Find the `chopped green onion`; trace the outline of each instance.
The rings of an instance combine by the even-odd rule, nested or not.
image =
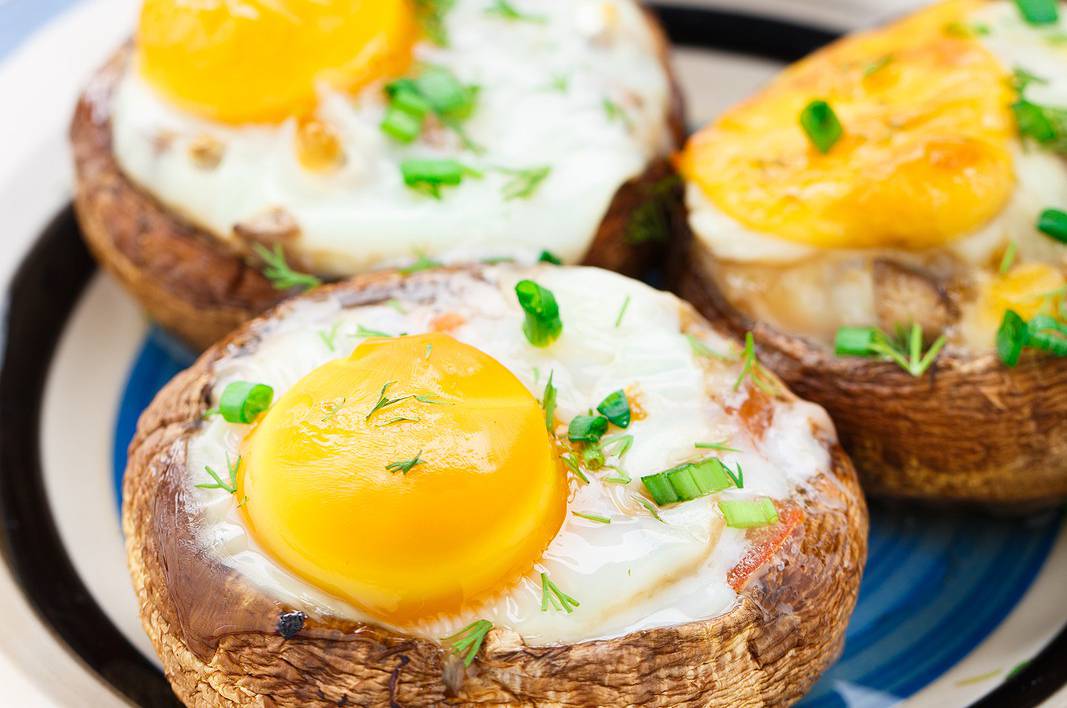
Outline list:
[[[996,335],[996,346],[999,358],[1008,367],[1015,367],[1027,342],[1027,324],[1019,314],[1010,309],[1005,311],[1003,318]]]
[[[453,635],[443,638],[441,641],[449,645],[452,652],[464,657],[464,665],[469,667],[480,650],[487,634],[493,628],[493,624],[487,620],[477,620]]]
[[[542,405],[545,412],[546,429],[551,433],[554,428],[554,415],[556,407],[557,390],[553,383],[553,379],[554,371],[551,371],[544,390],[542,401]]]
[[[628,294],[625,298],[616,318],[614,325],[616,329],[620,326],[629,306],[631,301],[631,298]]]
[[[560,317],[559,308],[554,295],[551,291],[530,280],[521,280],[516,284],[515,289],[518,301],[525,313],[525,317],[522,329],[528,341],[535,347],[545,347],[551,344],[560,336],[563,326]]]
[[[1050,208],[1042,211],[1037,222],[1037,229],[1057,241],[1063,243],[1067,243],[1067,212],[1057,209]]]
[[[609,517],[597,514],[572,511],[572,514],[577,517],[601,524],[611,524],[611,518]]]
[[[597,407],[597,410],[612,423],[621,428],[627,428],[631,420],[631,411],[628,399],[623,390],[618,390],[608,395]]]
[[[289,290],[296,287],[311,289],[319,286],[322,282],[319,278],[313,275],[293,270],[288,264],[281,244],[276,244],[272,252],[259,243],[253,245],[253,250],[265,264],[263,271],[264,276],[271,281],[272,286],[278,290]]]
[[[653,518],[661,523],[666,523],[662,518],[654,504],[642,496],[638,495],[637,500],[649,513]]]
[[[661,506],[681,501],[687,501],[722,491],[735,485],[732,476],[722,462],[716,458],[709,458],[696,462],[686,463],[656,474],[641,477],[641,480],[655,502]]]
[[[568,429],[568,439],[574,442],[598,442],[607,430],[608,424],[608,420],[605,416],[579,415],[573,418],[570,423]]]
[[[1058,0],[1015,0],[1016,5],[1026,22],[1032,25],[1042,25],[1055,23],[1059,20],[1058,4]]]
[[[1051,353],[1057,356],[1067,356],[1067,325],[1048,315],[1036,315],[1027,325],[1027,342],[1029,346]]]
[[[772,500],[766,497],[757,499],[735,500],[719,500],[718,506],[726,521],[726,525],[731,528],[745,529],[762,527],[778,523],[778,513]]]
[[[417,92],[440,117],[458,119],[468,117],[473,110],[478,88],[465,85],[450,71],[442,67],[432,66],[427,68],[412,81]]]
[[[406,143],[411,143],[421,134],[424,120],[409,113],[390,107],[387,111],[380,125],[381,130],[399,142]]]
[[[547,263],[558,266],[563,264],[562,260],[551,252],[546,250],[542,250],[539,256],[538,261],[543,263]]]
[[[1015,67],[1013,70],[1012,83],[1012,87],[1020,94],[1024,93],[1029,86],[1035,84],[1047,85],[1049,83],[1048,79],[1037,75],[1021,67]]]
[[[406,275],[410,275],[414,273],[439,267],[443,264],[441,262],[430,258],[423,253],[419,253],[415,261],[409,265],[400,269],[400,273]]]
[[[1039,105],[1022,98],[1011,106],[1013,111],[1020,136],[1030,138],[1056,152],[1062,153],[1067,151],[1067,110]]]
[[[604,98],[602,104],[603,110],[609,121],[613,122],[616,121],[621,122],[628,128],[632,128],[632,122],[630,117],[622,107],[614,101],[608,98]]]
[[[564,463],[571,472],[582,481],[587,484],[591,481],[589,479],[582,471],[577,461],[572,455],[566,454],[561,456],[561,458]]]
[[[414,458],[394,462],[387,464],[385,468],[392,473],[400,472],[405,475],[415,467],[420,464],[424,464],[424,462],[421,458],[421,449]]]
[[[481,177],[480,173],[455,160],[449,159],[409,159],[401,162],[400,167],[404,182],[407,186],[425,193],[434,198],[439,199],[441,186],[456,186],[462,183],[464,176]]]
[[[1011,241],[1006,248],[1001,260],[998,270],[1000,274],[1005,274],[1009,272],[1013,266],[1016,258],[1017,250],[1017,244],[1015,241]]]
[[[606,453],[621,459],[632,448],[634,441],[634,436],[629,434],[620,434],[604,438],[600,442],[601,449]]]
[[[823,154],[828,153],[844,134],[841,124],[831,106],[825,100],[813,100],[803,110],[800,117],[800,123],[812,144]]]
[[[550,580],[547,573],[541,572],[542,588],[542,595],[541,612],[547,612],[550,601],[556,610],[564,611],[569,615],[575,607],[581,606],[579,602],[565,593]]]
[[[868,327],[840,327],[835,336],[835,355],[840,356],[852,356],[861,357],[876,354],[871,348],[877,340],[879,332],[876,328]]]
[[[261,413],[269,408],[273,399],[273,389],[269,385],[244,381],[236,381],[228,384],[221,395],[218,409],[224,420],[231,423],[252,423]]]

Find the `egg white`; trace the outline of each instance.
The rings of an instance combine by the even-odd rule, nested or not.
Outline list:
[[[741,366],[696,357],[682,330],[683,305],[676,298],[621,276],[595,269],[542,267],[534,269],[488,268],[481,278],[459,274],[431,305],[405,301],[342,310],[335,300],[294,303],[282,318],[265,328],[253,352],[235,352],[216,365],[215,398],[231,380],[249,380],[271,384],[277,397],[313,369],[334,358],[347,356],[361,340],[351,335],[359,325],[388,332],[424,333],[439,314],[455,312],[467,320],[451,334],[498,359],[539,399],[550,371],[558,391],[557,419],[565,423],[620,387],[632,387],[646,415],[624,431],[635,436],[632,448],[622,459],[608,458],[633,478],[629,484],[609,483],[610,469],[592,474],[588,486],[572,480],[566,521],[531,574],[484,604],[460,615],[437,617],[402,631],[429,638],[442,637],[480,617],[516,632],[530,645],[580,641],[717,616],[737,599],[725,578],[749,547],[744,531],[726,528],[712,496],[660,510],[658,521],[637,501],[641,477],[711,453],[694,449],[695,441],[727,441],[741,452],[723,454],[724,462],[744,468],[745,489],[722,492],[725,497],[769,496],[782,501],[830,464],[826,443],[835,436],[823,409],[804,402],[776,401],[773,423],[760,440],[752,439],[736,412],[748,393],[732,391]],[[248,427],[211,419],[191,440],[188,447],[190,513],[203,519],[198,535],[210,554],[273,597],[313,614],[367,620],[361,612],[289,573],[259,548],[242,523],[231,494],[192,487],[209,480],[203,467],[224,468],[227,457],[234,459]],[[514,282],[529,276],[556,294],[565,326],[555,345],[541,350],[530,346],[521,331],[523,315],[514,298]],[[540,570],[582,603],[572,614],[541,611]],[[728,351],[730,342],[710,332],[701,338],[711,348]],[[611,517],[609,526],[575,516],[572,511]],[[332,352],[321,335],[336,327],[338,335]],[[628,296],[631,302],[617,327],[617,313]]]
[[[543,22],[506,21],[486,14],[486,0],[458,0],[445,17],[451,46],[416,45],[416,61],[448,68],[463,81],[480,86],[476,109],[464,127],[486,153],[465,152],[453,138],[435,146],[421,140],[407,147],[389,139],[379,128],[385,109],[380,83],[354,98],[323,88],[317,116],[339,132],[346,163],[335,172],[315,173],[300,166],[294,144],[295,120],[276,126],[250,125],[229,127],[197,119],[171,106],[143,81],[133,63],[121,81],[110,109],[114,153],[124,173],[170,208],[223,240],[235,239],[233,227],[281,207],[295,219],[301,235],[287,245],[318,273],[340,276],[410,260],[418,253],[449,261],[509,256],[531,261],[545,248],[571,263],[583,258],[617,189],[670,149],[667,119],[671,86],[659,58],[656,40],[640,7],[632,0],[514,0],[520,10],[543,17]],[[455,158],[486,173],[482,179],[469,178],[438,201],[404,186],[399,162],[414,158]],[[552,172],[531,198],[505,200],[501,191],[509,177],[493,168],[530,168],[548,166]],[[207,170],[190,157],[190,147],[207,135],[223,147],[219,165]],[[624,107],[624,117],[611,117],[604,101]],[[562,77],[566,88],[552,87]]]

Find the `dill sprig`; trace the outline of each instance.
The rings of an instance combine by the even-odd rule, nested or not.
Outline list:
[[[759,361],[755,349],[754,335],[748,331],[745,340],[745,345],[742,355],[742,369],[732,389],[737,392],[746,378],[750,379],[755,386],[768,395],[776,395],[778,391],[778,386],[776,382]]]
[[[631,301],[631,297],[627,295],[624,300],[615,320],[614,327],[617,328],[620,326],[627,311]]]
[[[335,352],[335,342],[341,323],[337,322],[328,330],[319,330],[318,335],[323,343],[330,352]]]
[[[214,481],[213,483],[203,483],[195,485],[197,488],[206,489],[221,489],[231,494],[236,494],[237,488],[237,474],[241,460],[241,456],[237,457],[236,461],[231,462],[228,452],[226,456],[226,461],[228,469],[229,483],[227,484],[213,468],[209,466],[205,466],[205,470]]]
[[[253,244],[253,250],[265,264],[263,273],[275,289],[284,291],[297,287],[305,289],[312,289],[322,284],[321,280],[316,276],[294,270],[288,265],[281,244],[276,244],[273,251],[269,250],[261,244]]]
[[[592,513],[572,511],[572,514],[577,517],[601,524],[611,524],[612,522],[610,517]]]
[[[551,580],[546,572],[541,572],[542,594],[541,612],[547,612],[550,604],[558,611],[564,611],[568,614],[581,604],[578,601],[564,592]]]
[[[390,387],[396,383],[396,381],[389,381],[384,384],[381,389],[378,401],[368,414],[366,415],[365,420],[369,420],[375,413],[387,407],[409,399],[415,398],[415,395],[407,395],[392,399],[387,397],[386,393]]]
[[[552,166],[540,166],[528,168],[518,168],[496,167],[495,170],[510,177],[503,186],[502,191],[505,200],[526,199],[532,197],[552,172]]]
[[[386,465],[386,469],[393,473],[400,472],[405,475],[417,465],[426,463],[421,458],[422,451],[420,450],[414,458],[393,462]]]
[[[707,449],[722,452],[728,452],[739,453],[740,449],[733,448],[728,446],[728,440],[713,443],[701,442],[694,443],[694,447],[698,449]]]
[[[327,412],[325,416],[321,418],[321,422],[327,422],[333,419],[344,406],[347,400],[347,397],[341,397],[339,402],[328,401],[323,405]]]
[[[486,15],[494,16],[511,21],[521,21],[537,23],[545,23],[548,19],[543,15],[539,15],[522,12],[517,8],[508,0],[494,0],[484,11]]]
[[[441,641],[449,645],[451,652],[464,657],[464,665],[469,667],[480,650],[487,634],[494,627],[491,622],[483,619],[474,622],[449,637],[444,637]]]
[[[550,374],[544,390],[542,401],[542,406],[545,412],[545,417],[546,429],[551,433],[554,429],[554,417],[556,406],[557,394],[557,390],[553,383],[554,371],[550,371]]]

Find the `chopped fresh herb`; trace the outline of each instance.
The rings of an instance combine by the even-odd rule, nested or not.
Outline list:
[[[606,116],[610,122],[622,122],[628,129],[632,129],[633,125],[630,117],[624,109],[617,103],[609,98],[605,97],[602,102],[602,107]]]
[[[611,518],[609,517],[597,514],[572,511],[572,515],[601,524],[611,524]]]
[[[539,256],[538,261],[543,263],[547,263],[558,266],[563,264],[562,260],[551,252],[546,250],[542,250]]]
[[[400,269],[400,273],[407,275],[442,266],[442,263],[430,258],[424,254],[419,253],[415,261],[409,265]]]
[[[441,199],[441,188],[448,186],[458,186],[466,176],[477,178],[483,177],[481,173],[455,160],[449,159],[409,159],[401,162],[400,166],[403,178],[406,185],[435,199]]]
[[[480,262],[487,265],[496,265],[506,263],[512,263],[516,260],[514,257],[506,256],[496,256],[494,257],[488,257],[480,259]]]
[[[570,423],[568,429],[568,439],[574,442],[598,442],[607,430],[608,424],[608,420],[605,416],[579,415],[573,418]]]
[[[1063,243],[1067,243],[1067,212],[1057,209],[1050,208],[1042,211],[1037,222],[1037,229],[1057,241]]]
[[[393,462],[386,465],[387,470],[394,473],[399,472],[405,475],[415,467],[420,464],[424,464],[424,462],[421,458],[422,451],[420,450],[415,457],[407,460]]]
[[[755,499],[729,500],[719,500],[718,506],[726,521],[726,525],[731,528],[745,529],[762,527],[778,523],[778,513],[772,500],[766,497]]]
[[[631,301],[631,297],[627,295],[624,300],[622,305],[615,320],[614,326],[617,328],[621,325]]]
[[[733,482],[735,487],[739,489],[744,489],[744,475],[743,470],[739,462],[737,464],[736,471],[732,470],[727,466],[723,465],[725,473],[728,475]]]
[[[479,87],[464,84],[447,68],[429,65],[414,77],[398,79],[386,85],[385,89],[389,102],[381,127],[384,132],[400,142],[411,143],[422,133],[427,115],[432,113],[447,127],[457,134],[466,148],[479,153],[482,149],[473,143],[462,128],[462,122],[473,113]]]
[[[424,354],[424,359],[427,361],[432,353],[433,347],[432,343],[427,343]]]
[[[603,438],[600,442],[600,447],[604,453],[621,459],[632,448],[634,441],[634,436],[630,434],[621,434]]]
[[[708,449],[723,452],[729,452],[738,453],[741,451],[739,450],[728,446],[728,441],[713,443],[699,442],[694,444],[694,447],[698,449]]]
[[[1058,0],[1014,0],[1025,21],[1032,25],[1040,25],[1053,24],[1057,22],[1059,18],[1058,5]]]
[[[1015,665],[1012,669],[1011,668],[1005,676],[1005,680],[1008,680],[1014,677],[1024,670],[1032,662],[1029,660],[1025,660]]]
[[[642,187],[642,202],[634,210],[626,224],[624,232],[624,240],[631,245],[669,241],[672,231],[672,214],[679,200],[681,181],[677,175],[671,175],[658,180],[651,184]]]
[[[386,397],[387,389],[397,382],[389,381],[382,386],[380,393],[379,399],[370,412],[365,416],[365,420],[369,420],[375,413],[387,407],[395,404],[416,397],[413,395],[407,395],[392,399]]]
[[[455,634],[440,640],[448,645],[453,653],[464,657],[464,665],[469,667],[480,650],[487,634],[493,628],[493,624],[487,620],[477,620]]]
[[[341,322],[337,322],[328,330],[319,330],[318,334],[321,340],[330,352],[335,352],[335,341]]]
[[[531,14],[520,11],[508,0],[494,0],[485,10],[485,14],[498,17],[510,21],[521,21],[537,23],[545,23],[548,19],[543,15]]]
[[[504,184],[502,191],[505,200],[527,199],[533,196],[550,174],[552,170],[551,165],[527,168],[516,168],[496,167],[496,171],[507,175],[511,178]]]
[[[253,245],[253,249],[256,254],[265,264],[263,273],[275,289],[285,291],[294,288],[311,289],[319,286],[322,282],[319,278],[313,275],[293,270],[287,263],[281,244],[276,244],[272,252],[259,243]]]
[[[636,496],[638,501],[650,514],[654,519],[662,523],[665,523],[654,504],[642,496]]]
[[[384,304],[400,314],[407,314],[407,311],[399,300],[395,298],[390,298],[392,299],[386,300]]]
[[[358,325],[357,329],[353,336],[360,338],[368,338],[372,337],[385,338],[389,338],[394,336],[382,331],[366,327],[362,325]]]
[[[237,457],[236,461],[231,463],[228,452],[226,458],[226,462],[228,470],[229,482],[224,482],[211,466],[205,466],[205,470],[214,481],[213,483],[203,483],[195,485],[197,488],[206,489],[221,489],[231,494],[236,494],[237,488],[237,475],[241,461],[241,456]]]
[[[1024,99],[1020,99],[1011,105],[1020,136],[1031,139],[1054,152],[1067,153],[1067,109],[1057,108],[1040,105]]]
[[[1021,67],[1014,67],[1012,77],[1012,86],[1021,96],[1032,84],[1039,84],[1044,85],[1049,83],[1048,79],[1034,74]]]
[[[420,422],[420,419],[416,417],[402,416],[398,416],[391,419],[384,421],[377,426],[380,427],[386,427],[395,424],[403,422]]]
[[[571,472],[582,481],[587,484],[591,481],[588,478],[581,469],[577,460],[570,454],[566,454],[561,456],[562,461]]]
[[[847,327],[839,329],[835,341],[835,353],[839,356],[880,356],[893,362],[915,377],[921,377],[930,368],[948,340],[944,335],[940,336],[924,354],[922,350],[922,328],[917,323],[913,323],[903,344],[891,338],[878,328]]]
[[[755,349],[754,335],[748,331],[745,340],[745,345],[742,355],[742,370],[735,382],[733,389],[737,391],[746,378],[750,379],[754,385],[766,394],[775,395],[779,392],[777,382],[767,371],[759,361]]]
[[[240,423],[245,424],[252,423],[259,415],[270,407],[273,399],[273,389],[269,385],[244,381],[235,381],[228,384],[221,395],[218,410],[225,421],[232,423]]]
[[[542,590],[542,595],[541,612],[547,612],[550,601],[556,610],[563,611],[569,614],[577,607],[581,605],[579,602],[565,593],[554,583],[549,578],[547,573],[541,572]]]
[[[545,421],[547,430],[551,433],[554,428],[554,417],[556,406],[557,389],[553,384],[553,380],[554,370],[550,374],[544,390],[542,401],[542,405],[545,412]]]
[[[443,405],[444,402],[429,395],[423,394],[421,395],[416,395],[415,398],[418,401],[426,404],[437,405]]]
[[[616,466],[609,468],[616,472],[615,476],[603,478],[602,482],[624,485],[629,484],[632,480],[629,474],[622,469]]]
[[[347,400],[346,397],[342,397],[338,402],[327,402],[324,406],[327,413],[321,420],[321,422],[327,422],[333,419],[344,406]]]
[[[1060,357],[1067,356],[1067,324],[1063,323],[1048,315],[1040,314],[1029,321],[1027,328],[1027,345],[1031,347],[1045,351]]]
[[[1008,367],[1016,366],[1027,343],[1027,322],[1017,313],[1010,309],[1005,311],[1003,318],[996,335],[996,346],[999,358]]]
[[[735,361],[732,357],[717,352],[709,347],[692,334],[684,334],[687,339],[694,354],[698,356],[712,358],[724,361]]]
[[[411,81],[415,92],[425,100],[433,112],[443,119],[465,119],[474,111],[478,90],[477,86],[466,85],[448,69],[440,66],[428,66]]]
[[[956,21],[946,24],[943,29],[944,33],[949,36],[961,38],[970,38],[980,36],[988,36],[991,32],[991,27],[982,23],[965,23]]]
[[[800,116],[800,123],[812,144],[821,154],[827,154],[844,134],[841,124],[831,106],[825,100],[813,100],[805,107]]]
[[[563,327],[557,302],[553,293],[530,280],[520,280],[514,288],[519,303],[525,313],[525,317],[522,329],[528,341],[535,347],[545,347],[551,344],[560,336]]]
[[[707,458],[696,462],[685,463],[656,474],[643,476],[641,481],[656,503],[661,506],[682,501],[688,501],[722,491],[735,485],[734,475],[728,473],[726,466],[716,458]]]
[[[621,428],[627,428],[631,420],[631,411],[628,399],[623,390],[617,390],[605,397],[597,407],[598,411],[613,424]]]
[[[449,39],[445,25],[445,17],[455,4],[455,0],[414,0],[416,18],[423,32],[434,44],[444,47],[449,46]]]
[[[389,101],[385,115],[380,125],[381,130],[400,143],[411,143],[422,134],[427,114],[433,109],[428,101],[420,95],[411,80],[402,80],[389,85],[386,89]]]
[[[555,73],[547,85],[547,89],[561,93],[565,93],[569,90],[570,78],[567,74],[561,73]]]
[[[1002,257],[998,270],[1000,274],[1005,274],[1009,272],[1014,265],[1017,253],[1017,244],[1014,240],[1009,242]]]
[[[866,65],[863,71],[863,77],[866,78],[880,71],[890,64],[894,60],[894,56],[891,54],[885,54]]]

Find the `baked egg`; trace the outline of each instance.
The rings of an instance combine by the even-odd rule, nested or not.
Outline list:
[[[577,262],[586,254],[617,190],[671,150],[671,88],[658,29],[634,0],[531,1],[295,0],[146,0],[141,13],[135,48],[107,108],[115,157],[125,176],[172,211],[241,253],[281,247],[294,266],[329,278],[421,260],[447,261],[516,257],[533,263],[544,249],[565,261]]]
[[[1067,255],[1067,213],[1067,164],[1062,160],[1067,99],[1067,24],[1055,2],[1017,3],[1004,0],[946,0],[887,27],[853,35],[788,68],[762,92],[728,112],[691,139],[677,163],[687,179],[689,223],[727,300],[748,316],[830,347],[841,329],[878,328],[889,337],[918,328],[924,340],[975,353],[990,352],[1009,310],[1028,320],[1040,314],[1062,319]]]
[[[422,274],[404,281],[385,299],[347,306],[326,293],[291,302],[255,330],[256,347],[234,349],[215,364],[209,414],[188,442],[185,505],[203,551],[279,604],[312,618],[368,622],[433,640],[497,628],[515,631],[530,647],[577,642],[715,617],[729,610],[742,590],[803,520],[811,481],[830,470],[834,431],[822,408],[791,397],[757,362],[750,345],[743,351],[698,319],[688,304],[619,275],[591,268],[490,266]]]

